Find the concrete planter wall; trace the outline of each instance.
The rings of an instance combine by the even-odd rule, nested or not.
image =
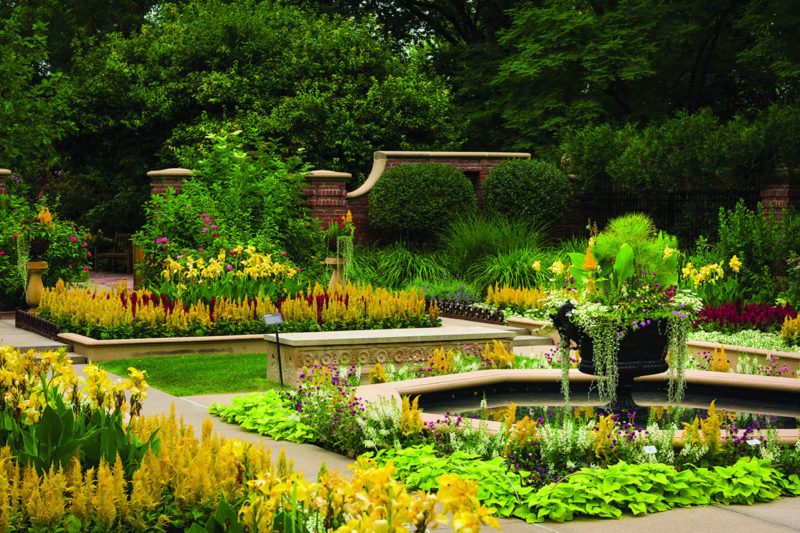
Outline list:
[[[376,363],[400,365],[406,361],[408,356],[427,354],[438,348],[450,349],[462,344],[485,344],[494,340],[500,341],[511,352],[514,332],[486,327],[449,327],[445,328],[417,328],[291,333],[279,335],[281,346],[281,360],[284,384],[297,386],[299,372],[305,367],[311,367],[316,361],[325,364],[335,361],[339,366],[359,364],[365,377]],[[84,356],[94,362],[163,355],[268,353],[268,379],[278,382],[279,374],[275,334],[138,339],[99,340],[72,333],[58,334],[60,341],[73,346],[73,352]]]
[[[511,352],[514,332],[484,327],[449,327],[444,328],[391,329],[377,330],[293,333],[280,335],[280,349],[284,383],[294,386],[298,384],[298,377],[304,366],[309,368],[316,362],[323,364],[334,362],[340,366],[359,365],[364,378],[377,363],[400,365],[407,361],[407,357],[422,354],[426,355],[439,348],[451,349],[460,344],[485,344],[493,340],[499,340]],[[274,334],[267,334],[268,380],[279,381],[277,347]]]

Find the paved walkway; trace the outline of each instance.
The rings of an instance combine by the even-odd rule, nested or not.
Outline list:
[[[800,498],[785,498],[774,502],[749,506],[731,506],[717,505],[679,509],[638,517],[627,516],[620,520],[581,519],[561,524],[550,522],[542,524],[527,524],[521,521],[505,519],[500,521],[504,532],[553,532],[610,533],[677,532],[730,533],[742,531],[765,533],[800,531]],[[328,468],[346,472],[352,460],[313,445],[278,442],[243,430],[238,426],[225,423],[215,417],[214,424],[215,430],[227,438],[239,438],[256,443],[263,442],[266,448],[270,448],[276,460],[282,446],[288,457],[293,458],[296,469],[303,471],[307,478],[314,479],[323,461]],[[207,409],[212,403],[229,401],[235,394],[176,397],[151,388],[143,408],[144,414],[169,413],[171,405],[175,406],[176,415],[183,416],[185,422],[191,423],[198,434],[203,420],[208,416]],[[45,348],[58,344],[32,333],[16,329],[13,325],[13,320],[0,320],[0,345],[9,345],[30,347],[39,346]],[[76,371],[81,371],[86,365],[75,365]],[[462,325],[457,320],[452,325]]]

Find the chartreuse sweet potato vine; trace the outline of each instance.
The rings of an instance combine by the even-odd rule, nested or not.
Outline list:
[[[485,504],[496,507],[500,516],[514,516],[530,522],[571,520],[580,515],[611,518],[620,518],[625,511],[635,515],[663,511],[677,507],[686,507],[713,503],[734,504],[749,504],[774,500],[783,495],[800,496],[800,478],[794,474],[787,476],[771,467],[768,460],[744,457],[729,467],[692,468],[679,471],[671,466],[659,463],[629,464],[623,461],[604,469],[585,468],[577,471],[558,482],[546,485],[537,490],[524,486],[524,477],[510,472],[500,457],[486,461],[475,455],[457,452],[449,456],[437,456],[432,445],[399,450],[390,449],[376,453],[376,460],[391,462],[408,487],[436,490],[439,477],[445,473],[456,473],[463,479],[479,480],[478,498]]]

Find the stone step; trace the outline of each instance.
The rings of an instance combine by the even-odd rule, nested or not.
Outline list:
[[[85,356],[69,352],[67,356],[70,360],[72,364],[87,364],[87,359]],[[35,357],[36,360],[40,359],[39,357]],[[50,351],[48,350],[42,350],[45,351]],[[28,350],[23,350],[26,351]]]
[[[511,331],[516,333],[517,336],[524,335],[529,335],[530,331],[528,328],[509,326],[498,326],[497,325],[498,329],[503,329],[507,331]]]
[[[515,347],[524,346],[540,346],[553,345],[553,340],[549,337],[545,337],[529,335],[517,335],[513,340],[513,344]]]

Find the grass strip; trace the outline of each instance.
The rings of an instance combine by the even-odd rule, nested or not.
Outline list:
[[[265,379],[267,354],[216,354],[208,355],[155,356],[101,362],[97,365],[112,373],[122,376],[127,376],[129,366],[146,372],[146,380],[150,386],[176,396],[182,396],[263,391],[279,388],[279,384]]]

